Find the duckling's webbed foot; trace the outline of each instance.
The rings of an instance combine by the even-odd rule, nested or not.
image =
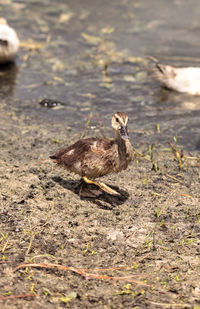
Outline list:
[[[81,181],[79,195],[82,197],[98,197],[98,196],[103,194],[102,190],[94,188],[97,186],[95,185],[94,187],[93,184],[89,184],[88,186],[88,183],[87,183],[82,179]]]
[[[113,195],[121,195],[118,192],[112,189],[108,186],[105,184],[101,182],[96,181],[88,179],[85,175],[83,178],[83,181],[84,179],[85,183],[90,184],[94,184],[94,185],[99,187],[99,188],[105,192],[110,194]],[[93,193],[93,190],[92,191]]]

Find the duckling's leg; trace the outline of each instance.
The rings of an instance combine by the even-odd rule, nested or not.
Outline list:
[[[99,189],[89,188],[88,184],[82,179],[81,178],[80,188],[79,195],[82,197],[96,197],[103,194],[102,190]]]
[[[105,184],[101,182],[96,181],[88,179],[85,175],[83,178],[83,179],[86,183],[91,184],[93,184],[99,187],[104,191],[112,195],[120,195],[119,193],[112,189],[108,186]]]

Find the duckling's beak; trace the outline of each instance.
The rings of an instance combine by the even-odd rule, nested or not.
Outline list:
[[[120,135],[122,139],[127,140],[125,139],[129,139],[128,131],[127,126],[126,126],[122,124],[119,130],[120,131]]]

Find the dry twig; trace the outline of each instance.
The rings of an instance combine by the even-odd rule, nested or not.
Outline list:
[[[13,295],[0,297],[0,300],[4,300],[18,298],[22,298],[33,297],[37,297],[37,294],[23,294],[19,295]]]
[[[80,275],[86,278],[92,278],[102,280],[108,279],[113,280],[122,280],[132,282],[136,284],[145,286],[149,287],[152,285],[149,285],[141,281],[137,281],[132,279],[134,277],[138,277],[138,275],[127,276],[125,277],[117,277],[113,276],[101,275],[90,273],[91,270],[87,269],[77,269],[73,267],[70,267],[57,264],[49,263],[50,264],[40,263],[32,263],[30,264],[21,264],[14,269],[14,271],[16,271],[23,268],[30,267],[38,268],[55,269],[67,271],[71,271]],[[127,268],[131,268],[133,266],[120,266],[122,267],[117,267],[101,269],[94,269],[91,271],[96,272],[109,271],[127,269]],[[143,257],[139,259],[134,263],[136,263],[140,262],[150,255],[150,252]]]

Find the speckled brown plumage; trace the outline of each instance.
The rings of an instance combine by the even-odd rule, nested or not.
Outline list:
[[[112,172],[120,172],[121,170],[126,169],[128,165],[133,159],[133,149],[130,142],[128,135],[127,128],[127,124],[128,118],[126,114],[122,112],[118,112],[113,116],[112,121],[112,126],[115,132],[115,139],[111,140],[107,139],[100,139],[92,137],[92,138],[81,139],[72,145],[62,148],[54,155],[50,157],[54,162],[63,167],[76,174],[80,175],[83,179],[89,183],[95,183],[91,181]],[[96,186],[101,183],[95,182]],[[103,189],[100,184],[101,189]],[[115,194],[110,192],[108,193]]]
[[[86,176],[89,178],[94,179],[106,175],[109,171],[115,167],[115,163],[114,156],[116,156],[115,151],[116,153],[116,147],[113,147],[114,141],[105,140],[93,138],[89,138],[87,139],[82,139],[78,141],[74,144],[67,147],[61,148],[55,155],[51,157],[56,163],[64,167],[72,172],[74,172],[82,177]]]

